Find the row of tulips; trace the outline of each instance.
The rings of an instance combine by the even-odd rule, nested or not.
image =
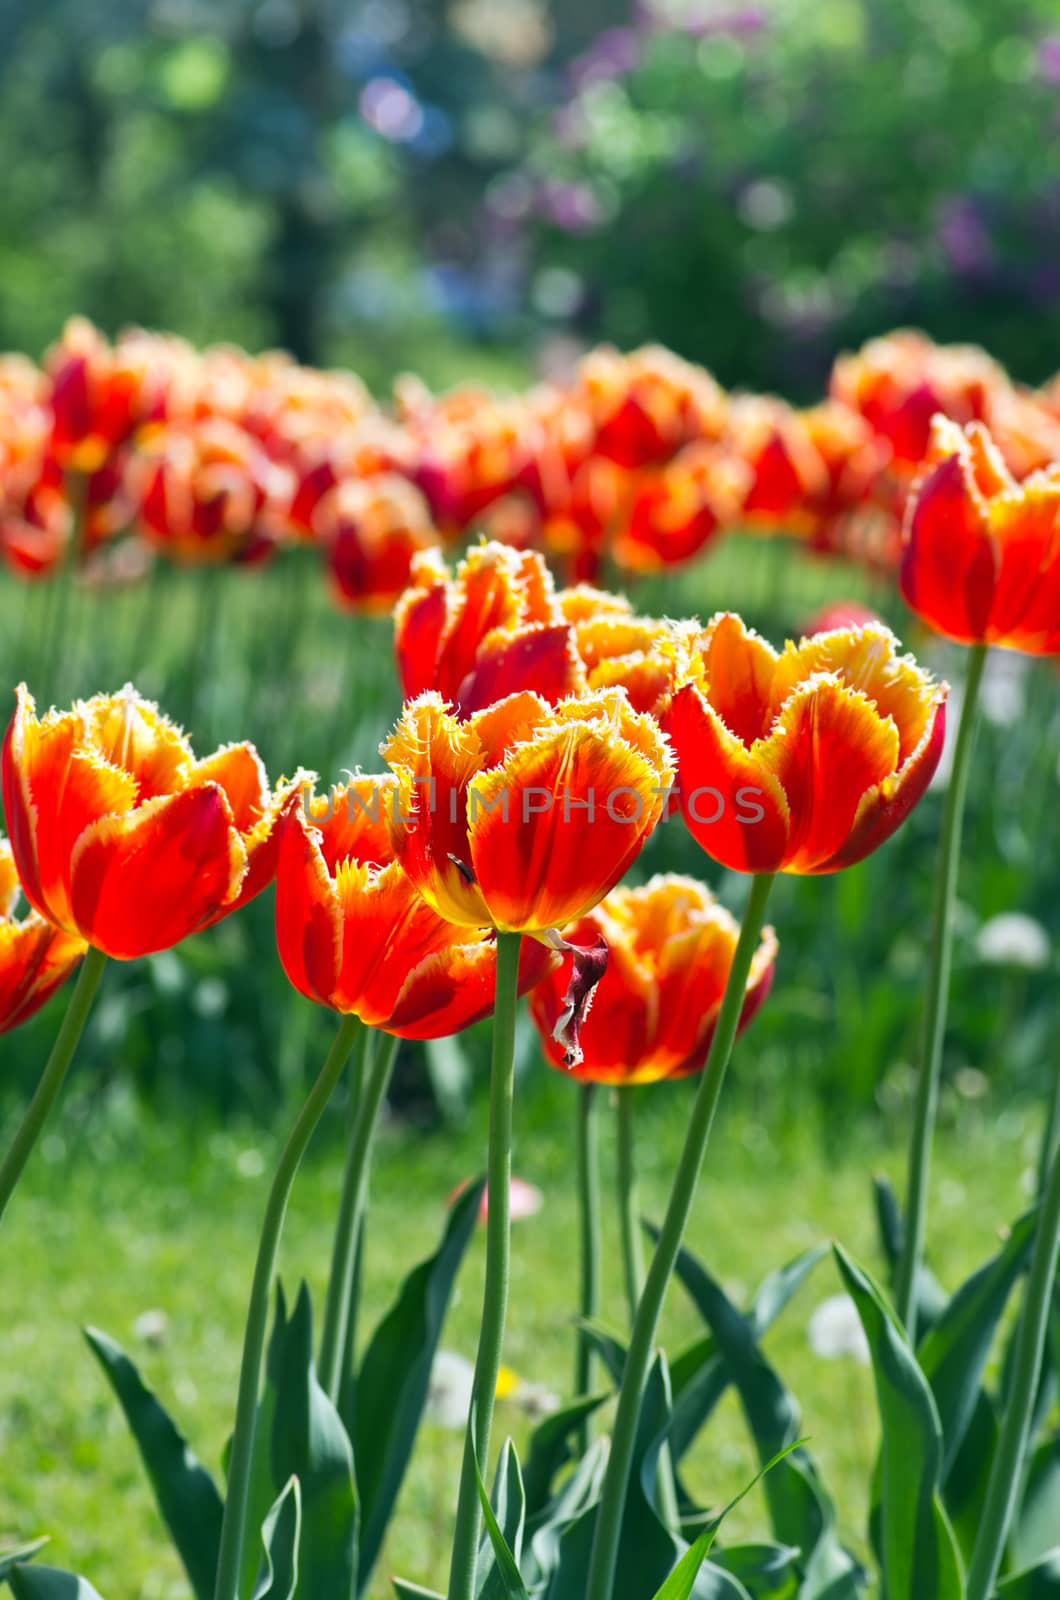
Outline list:
[[[697,1519],[681,1488],[668,1371],[654,1343],[674,1271],[691,1273],[684,1238],[735,1037],[768,993],[778,949],[765,912],[777,873],[814,876],[847,868],[887,842],[923,795],[942,753],[946,694],[875,621],[834,629],[775,650],[732,615],[667,623],[637,616],[623,599],[583,585],[557,591],[539,554],[492,542],[473,548],[454,573],[422,556],[395,611],[397,655],[406,704],[382,752],[389,770],[316,794],[305,772],[272,786],[249,744],[197,760],[186,738],[131,688],[40,717],[22,688],[3,749],[3,792],[11,859],[33,913],[10,931],[0,992],[13,996],[7,1026],[21,1021],[84,955],[79,978],[42,1082],[0,1170],[0,1211],[8,1202],[60,1087],[107,959],[134,960],[208,926],[275,882],[277,944],[284,971],[299,991],[343,1016],[333,1047],[288,1139],[270,1193],[253,1282],[223,1508],[205,1558],[185,1559],[199,1595],[363,1593],[396,1486],[357,1417],[379,1405],[362,1368],[349,1400],[369,1159],[398,1037],[437,1038],[493,1011],[485,1295],[447,1598],[539,1592],[615,1600],[788,1592],[810,1599],[863,1593],[862,1567],[837,1541],[807,1453],[786,1421],[757,1429],[788,1589],[764,1588],[711,1557],[718,1521]],[[977,1464],[982,1497],[970,1534],[945,1505],[942,1452],[957,1457],[979,1402],[986,1351],[1002,1307],[980,1308],[967,1286],[930,1326],[923,1250],[962,811],[983,661],[994,644],[1050,656],[1060,648],[1054,482],[1047,472],[1016,482],[979,423],[962,430],[939,418],[907,517],[900,581],[921,621],[972,647],[939,855],[937,908],[906,1210],[896,1247],[896,1316],[864,1273],[840,1253],[840,1266],[875,1357],[883,1430],[877,1542],[888,1600],[991,1598],[1027,1476],[1060,1243],[1060,1154],[1048,1150],[1040,1205],[988,1281],[1006,1287],[1031,1263],[997,1433]],[[491,1505],[483,1490],[507,1309],[515,1008],[527,989],[545,1056],[584,1085],[619,1085],[624,1133],[630,1340],[615,1354],[592,1325],[592,1100],[583,1095],[581,1150],[585,1264],[578,1374],[585,1386],[595,1350],[609,1358],[619,1394],[608,1452],[587,1441],[594,1397],[582,1392],[574,1410],[586,1449],[574,1476],[528,1518],[517,1510],[519,1471],[506,1451]],[[283,1216],[303,1152],[352,1054],[359,1088],[320,1347],[303,1429],[327,1460],[272,1450],[274,1505],[260,1504],[261,1439],[284,1404],[289,1346],[305,1351],[305,1315],[279,1306],[264,1394],[261,1373]],[[631,1099],[637,1084],[698,1072],[684,1149],[646,1273],[634,1214]],[[635,890],[618,887],[653,830],[676,813],[711,860],[750,877],[738,927],[697,881],[668,876]],[[754,1337],[703,1282],[716,1358],[751,1410],[747,1360],[761,1362]],[[335,1491],[335,1471],[351,1486],[341,1580],[321,1578],[329,1535],[306,1497]],[[356,1554],[356,1482],[383,1478],[367,1557]],[[180,1477],[162,1483],[148,1459],[172,1527]],[[251,1524],[264,1525],[269,1560],[261,1582]],[[32,1593],[34,1566],[10,1565],[15,1592]],[[940,1326],[965,1343],[938,1356]],[[116,1357],[111,1380],[136,1416]],[[522,1546],[529,1526],[555,1537]]]
[[[183,564],[256,563],[284,546],[311,543],[322,552],[338,602],[356,609],[385,612],[402,592],[417,554],[481,529],[520,548],[537,548],[573,580],[598,581],[604,569],[634,574],[681,567],[730,529],[792,533],[816,549],[889,571],[897,559],[903,510],[936,413],[991,429],[1008,471],[1019,481],[1060,459],[1060,386],[1023,389],[980,349],[936,346],[919,333],[897,332],[836,361],[825,401],[800,411],[771,396],[724,393],[707,372],[653,346],[625,355],[603,346],[583,358],[569,382],[502,398],[469,387],[437,398],[411,377],[398,382],[390,409],[376,407],[356,377],[301,368],[277,352],[255,358],[228,346],[197,351],[179,339],[132,329],[111,346],[84,320],[76,319],[38,367],[21,357],[0,357],[0,555],[23,576],[57,573],[76,561],[99,579],[134,576],[157,557]]]

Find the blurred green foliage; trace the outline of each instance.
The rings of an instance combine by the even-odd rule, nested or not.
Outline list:
[[[1060,366],[1060,26],[1052,0],[779,0],[757,5],[721,0],[377,0],[9,0],[0,10],[0,345],[40,352],[71,312],[85,312],[110,331],[133,320],[207,340],[283,345],[317,364],[353,364],[378,386],[407,364],[444,383],[494,369],[481,350],[532,349],[544,331],[608,338],[625,345],[656,338],[712,366],[726,383],[813,395],[836,349],[901,322],[919,322],[941,339],[976,339],[1028,379]]]

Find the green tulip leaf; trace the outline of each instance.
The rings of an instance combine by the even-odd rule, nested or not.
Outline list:
[[[353,1592],[357,1574],[357,1501],[354,1480],[352,1446],[337,1411],[317,1380],[313,1360],[312,1314],[308,1290],[303,1286],[276,1355],[276,1393],[270,1445],[272,1475],[277,1491],[294,1475],[299,1479],[301,1502],[299,1589],[306,1596],[347,1596]]]
[[[101,1600],[99,1593],[86,1579],[66,1571],[37,1564],[15,1564],[7,1574],[7,1580],[15,1600]]]
[[[610,1397],[606,1391],[580,1398],[540,1421],[531,1436],[523,1477],[528,1520],[536,1520],[546,1508],[555,1478],[573,1457],[572,1442],[576,1437],[583,1422]]]
[[[47,1536],[4,1550],[0,1550],[0,1582],[4,1581],[14,1566],[31,1561],[50,1542]]]
[[[1031,1211],[1018,1220],[1001,1250],[954,1293],[918,1346],[918,1362],[932,1389],[944,1440],[943,1477],[949,1474],[976,1406],[989,1353],[1012,1288],[1026,1263],[1033,1241],[1037,1211]]]
[[[842,1280],[857,1309],[870,1348],[882,1431],[879,1520],[880,1545],[888,1600],[962,1600],[963,1578],[957,1543],[939,1494],[944,1456],[941,1426],[931,1389],[878,1287],[838,1246],[834,1249]]]
[[[265,1557],[265,1570],[254,1591],[253,1600],[294,1600],[298,1586],[298,1568],[301,1525],[301,1501],[299,1480],[292,1475],[262,1525],[262,1541]]]
[[[83,1334],[119,1402],[142,1459],[160,1513],[183,1565],[196,1600],[212,1600],[223,1517],[223,1501],[211,1475],[196,1457],[168,1413],[142,1379],[136,1365],[118,1345],[101,1331],[87,1327]]]
[[[362,1501],[358,1593],[365,1592],[409,1462],[429,1392],[431,1370],[455,1280],[478,1221],[485,1181],[470,1186],[453,1205],[438,1252],[415,1268],[402,1286],[391,1309],[379,1323],[364,1355],[356,1384],[357,1402],[352,1423],[358,1490]]]
[[[493,1550],[495,1563],[493,1571],[499,1582],[499,1592],[505,1600],[529,1600],[529,1595],[519,1569],[518,1562],[498,1521],[476,1460],[475,1472],[486,1533]]]
[[[517,1565],[521,1562],[526,1516],[526,1497],[519,1461],[512,1441],[508,1438],[503,1445],[498,1464],[491,1503],[492,1514]],[[506,1600],[507,1595],[503,1575],[496,1564],[489,1561],[489,1553],[493,1543],[487,1528],[477,1567],[476,1600]]]

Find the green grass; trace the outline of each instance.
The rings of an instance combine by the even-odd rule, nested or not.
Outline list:
[[[46,1137],[4,1225],[0,1381],[0,1545],[48,1533],[51,1560],[89,1576],[107,1600],[175,1600],[187,1593],[120,1414],[78,1333],[81,1324],[96,1323],[130,1349],[207,1464],[215,1468],[231,1424],[242,1324],[260,1213],[277,1146],[273,1135],[161,1123],[120,1100],[86,1120],[70,1111]],[[867,1129],[833,1137],[828,1158],[804,1118],[755,1121],[741,1110],[720,1121],[691,1227],[690,1244],[741,1299],[765,1272],[819,1239],[835,1236],[877,1272],[880,1268],[871,1215],[870,1176],[879,1168],[900,1179],[903,1157],[897,1142]],[[521,1096],[515,1170],[544,1189],[545,1209],[517,1227],[507,1361],[523,1379],[566,1393],[571,1378],[575,1224],[570,1138],[574,1096],[558,1077],[538,1075]],[[991,1250],[998,1228],[1020,1211],[1035,1150],[1037,1116],[980,1103],[958,1108],[940,1143],[935,1170],[931,1263],[950,1287]],[[850,1359],[824,1362],[810,1352],[805,1327],[813,1307],[839,1287],[827,1260],[768,1338],[769,1354],[803,1405],[804,1426],[837,1502],[843,1534],[861,1547],[875,1431],[871,1378]],[[411,1264],[434,1248],[451,1188],[481,1164],[485,1131],[478,1111],[460,1133],[438,1138],[391,1123],[382,1139],[375,1179],[366,1280],[367,1324],[372,1324]],[[459,1435],[426,1425],[372,1594],[383,1600],[389,1571],[442,1585],[460,1451]],[[319,1304],[340,1177],[339,1118],[334,1115],[299,1180],[283,1248],[283,1274],[289,1286],[305,1275]],[[646,1096],[641,1131],[644,1210],[658,1216],[682,1132],[688,1085],[676,1085]],[[695,1450],[690,1477],[707,1501],[719,1504],[750,1476],[752,1456],[735,1407],[728,1399]],[[480,1302],[483,1240],[473,1246],[443,1338],[443,1346],[473,1357]],[[666,1312],[665,1343],[673,1351],[697,1332],[696,1318],[677,1289]],[[606,1221],[607,1320],[622,1326],[616,1225]],[[133,1324],[148,1309],[165,1312],[167,1334],[156,1346],[137,1338]],[[759,1492],[732,1519],[742,1533],[767,1531]],[[525,1437],[526,1420],[511,1400],[499,1407],[497,1433]],[[612,1179],[612,1142],[607,1128],[605,1184]]]

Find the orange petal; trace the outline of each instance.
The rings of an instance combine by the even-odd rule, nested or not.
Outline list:
[[[0,922],[0,1033],[16,1028],[44,1005],[54,991],[64,982],[83,955],[86,947],[83,941],[56,928],[42,918],[32,914],[22,923]]]
[[[381,1025],[390,1014],[409,969],[461,937],[457,929],[446,921],[420,896],[396,862],[382,869],[350,860],[340,865],[334,885],[342,913],[342,953],[339,977],[332,1003],[341,1011],[354,1011],[372,1025]]]
[[[144,803],[126,816],[106,816],[83,831],[72,853],[70,864],[70,897],[72,914],[79,931],[94,946],[119,959],[129,959],[171,947],[206,924],[238,895],[246,869],[246,855],[226,798],[218,785],[210,783]]]
[[[897,656],[897,641],[884,623],[875,620],[859,626],[843,627],[804,639],[798,644],[788,643],[779,661],[773,684],[773,712],[778,715],[791,694],[815,673],[827,673],[871,700],[882,718],[891,717],[898,731],[900,744],[899,761],[905,761],[918,746],[938,703],[937,685],[910,657]]]
[[[741,618],[730,612],[713,617],[703,636],[701,645],[707,699],[728,730],[748,746],[767,732],[773,718],[771,689],[778,658],[775,651],[744,624]]]
[[[313,824],[320,834],[320,847],[330,873],[334,876],[340,864],[347,859],[382,867],[394,859],[389,823],[398,815],[396,778],[389,773],[354,778],[344,785],[333,786],[328,795],[312,799],[309,803]],[[300,794],[303,813],[306,807],[305,790]]]
[[[285,974],[297,990],[314,1001],[330,1005],[337,986],[342,952],[342,914],[337,893],[322,853],[317,833],[307,825],[299,806],[291,804],[280,823],[276,885],[275,922],[278,951]]]
[[[212,755],[194,764],[188,782],[189,787],[202,782],[215,782],[224,790],[230,805],[235,825],[242,835],[248,833],[257,826],[269,801],[268,781],[263,762],[251,743],[225,745]]]
[[[910,607],[934,629],[960,642],[971,643],[984,639],[989,621],[996,578],[997,554],[988,530],[985,501],[976,485],[966,452],[948,457],[930,473],[913,496],[907,512],[900,577],[902,593]]]
[[[0,921],[10,917],[20,894],[20,884],[12,850],[8,841],[0,836]]]
[[[105,762],[133,777],[137,785],[137,800],[142,802],[184,787],[189,778],[193,763],[191,747],[184,735],[160,713],[155,705],[142,699],[130,683],[119,694],[111,696],[97,695],[82,707],[86,738]]]
[[[532,741],[514,747],[502,764],[476,777],[468,801],[471,862],[494,926],[502,930],[536,932],[563,926],[584,914],[614,886],[637,854],[659,818],[669,777],[668,766],[653,763],[627,734],[605,721],[576,721],[572,710],[567,725],[539,731]],[[565,702],[561,713],[578,702]]]
[[[846,839],[837,853],[818,870],[833,871],[860,861],[890,837],[905,820],[926,791],[942,756],[945,738],[946,685],[936,689],[929,718],[919,743],[895,775],[866,791],[859,803],[854,822]]]
[[[427,958],[409,973],[389,1019],[381,1025],[388,1031],[410,1039],[433,1039],[456,1033],[493,1013],[496,983],[496,945],[490,937],[469,940]],[[532,939],[525,939],[520,952],[519,995],[533,989],[559,960],[558,954]]]
[[[584,687],[584,672],[572,642],[570,625],[564,624],[531,624],[509,632],[498,631],[487,637],[478,650],[473,668],[464,679],[455,696],[456,704],[465,716],[523,690],[532,690],[551,704]]]
[[[136,786],[133,776],[107,764],[101,756],[83,748],[84,725],[78,712],[50,713],[41,721],[35,716],[33,702],[24,685],[19,687],[16,709],[5,740],[3,763],[4,804],[11,844],[25,893],[35,909],[71,933],[78,932],[70,904],[70,862],[73,849],[87,828],[105,816],[125,814],[135,802]]]
[[[724,724],[698,687],[688,683],[676,693],[665,722],[678,758],[680,807],[689,831],[710,857],[734,871],[769,872],[779,869],[787,847],[791,813],[782,786],[757,749],[751,751]]]
[[[833,678],[822,677],[809,680],[789,698],[770,737],[754,747],[757,758],[773,770],[783,787],[791,812],[790,834],[781,866],[787,871],[805,873],[823,870],[842,848],[852,829],[863,795],[895,773],[899,755],[899,736],[892,720],[883,721],[868,697],[846,688]]]
[[[999,548],[999,568],[988,633],[991,642],[1013,644],[1032,653],[1052,653],[1052,643],[1060,634],[1060,485],[1042,476],[1028,481],[1018,495],[995,502],[991,507],[991,527]]]
[[[397,808],[388,813],[387,822],[395,856],[420,893],[443,917],[466,926],[480,927],[490,921],[485,903],[472,877],[467,822],[467,791],[481,764],[481,745],[473,722],[462,723],[446,708],[439,695],[431,693],[408,703],[382,752],[398,779]]]

